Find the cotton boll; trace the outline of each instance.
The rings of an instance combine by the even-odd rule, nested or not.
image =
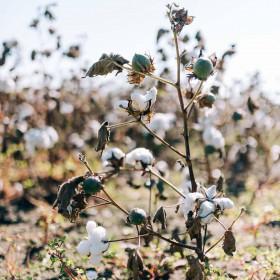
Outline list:
[[[208,199],[210,199],[215,198],[213,197],[217,194],[216,190],[216,186],[214,185],[213,185],[207,189],[205,187],[204,189],[206,193]]]
[[[166,162],[162,160],[160,161],[159,161],[155,164],[155,168],[157,168],[159,172],[160,172],[163,177],[168,178],[169,176],[169,167],[167,163],[168,162]]]
[[[97,279],[98,274],[97,273],[95,270],[90,270],[86,272],[86,276],[88,279],[89,280],[93,280]]]
[[[121,100],[119,101],[114,105],[114,109],[118,112],[122,112],[121,113],[127,112],[126,110],[128,107],[129,101],[125,100]]]
[[[136,163],[136,161],[140,161],[145,164],[148,165],[152,164],[154,160],[154,158],[150,151],[148,149],[142,148],[137,148],[135,149],[126,155],[126,161],[128,164],[135,165]]]
[[[195,193],[191,193],[187,194],[185,198],[180,198],[179,203],[183,203],[182,207],[181,208],[183,213],[186,219],[188,217],[188,213],[191,211],[193,211],[194,213],[195,207],[195,201],[200,198],[204,198],[204,195],[200,193],[196,192]]]
[[[120,149],[115,147],[109,149],[105,152],[103,154],[101,158],[102,161],[105,161],[116,158],[117,159],[119,160],[125,157],[125,153]]]
[[[225,143],[225,141],[220,131],[215,128],[210,126],[211,127],[208,127],[204,130],[202,135],[204,143],[207,145],[215,147],[216,149],[220,149],[224,147]]]
[[[34,113],[34,109],[33,106],[26,102],[25,102],[21,104],[20,104],[17,109],[18,109],[18,120],[20,121],[24,120],[28,117],[32,115]]]
[[[90,259],[90,263],[94,266],[98,265],[101,261],[102,257],[102,255],[100,254],[98,255],[91,255]]]
[[[0,92],[9,93],[13,93],[15,91],[16,85],[13,79],[9,78],[1,78],[0,81]]]
[[[188,181],[184,183],[182,187],[182,192],[186,195],[190,193],[191,193],[192,189],[192,185],[191,181]],[[197,192],[200,192],[201,189],[200,184],[199,182],[196,182],[197,186]]]
[[[97,226],[96,222],[92,221],[88,221],[86,227],[87,232],[89,237],[91,237],[91,236],[93,232],[96,228]]]
[[[154,87],[152,88],[148,91],[147,92],[145,96],[147,102],[149,102],[150,100],[152,106],[155,103],[157,95],[157,89]]]
[[[42,129],[47,132],[49,136],[51,144],[50,143],[50,147],[54,147],[53,146],[57,141],[58,143],[59,137],[57,131],[52,127],[50,126],[46,126]]]
[[[100,241],[98,243],[96,239],[95,241],[91,243],[90,250],[91,255],[98,255],[108,250],[110,244],[108,242],[104,242]]]
[[[60,113],[63,114],[71,114],[74,110],[74,106],[69,102],[61,102],[60,107]]]
[[[131,94],[132,106],[134,110],[141,112],[146,110],[148,106],[148,103],[145,96],[139,93],[135,93],[137,92]]]
[[[82,241],[78,244],[77,249],[79,253],[80,254],[82,255],[80,256],[85,256],[89,254],[90,252],[90,245],[91,247],[89,240],[84,240]]]
[[[215,204],[211,202],[206,200],[207,201],[203,201],[200,205],[200,208],[198,214],[198,215],[203,223],[208,224],[212,221],[212,217],[214,212],[216,209],[216,208]]]
[[[221,208],[221,210],[228,209],[230,209],[234,207],[234,205],[233,201],[228,198],[215,198],[213,201],[217,203],[218,203],[218,204]]]

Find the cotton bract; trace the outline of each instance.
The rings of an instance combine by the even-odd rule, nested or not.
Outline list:
[[[86,228],[88,235],[88,239],[80,242],[77,248],[78,252],[83,256],[90,255],[90,263],[93,265],[98,265],[101,261],[103,251],[104,252],[108,249],[109,245],[108,241],[108,237],[106,229],[102,227],[97,225],[94,221],[89,221],[87,224]]]

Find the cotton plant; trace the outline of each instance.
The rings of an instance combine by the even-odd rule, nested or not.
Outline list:
[[[88,221],[86,226],[86,230],[88,235],[86,239],[80,242],[77,247],[77,250],[81,256],[90,256],[90,264],[94,266],[99,265],[102,259],[102,254],[108,250],[110,244],[108,241],[108,235],[106,229],[101,226],[97,226],[96,222],[92,221]]]
[[[133,272],[135,280],[139,278],[139,271],[143,271],[144,267],[140,254],[141,242],[141,234],[148,235],[144,243],[148,247],[153,237],[161,239],[175,247],[188,249],[195,252],[198,263],[205,263],[207,253],[205,249],[206,245],[207,225],[214,220],[219,221],[219,216],[223,210],[233,208],[234,204],[229,198],[224,197],[223,182],[220,177],[216,185],[206,188],[199,184],[194,170],[189,139],[191,124],[191,115],[196,110],[198,115],[204,108],[211,108],[215,101],[215,95],[207,90],[207,81],[212,78],[217,70],[217,58],[215,53],[208,56],[201,51],[198,57],[193,57],[188,64],[181,68],[181,58],[179,38],[182,29],[193,21],[194,17],[189,15],[187,10],[179,9],[173,10],[175,4],[167,5],[169,19],[176,49],[177,67],[177,81],[170,81],[160,76],[155,76],[153,60],[150,55],[135,54],[131,61],[116,53],[103,54],[90,68],[85,77],[105,76],[113,72],[119,74],[125,70],[128,71],[128,84],[140,85],[147,78],[154,79],[173,88],[178,93],[170,98],[170,103],[178,95],[178,102],[174,102],[174,106],[180,106],[181,114],[177,117],[170,113],[160,113],[155,110],[158,89],[154,87],[144,93],[140,89],[130,95],[130,99],[118,101],[114,106],[115,112],[109,112],[110,120],[105,120],[99,127],[96,151],[100,153],[103,168],[103,172],[97,172],[92,169],[84,154],[79,154],[79,160],[87,169],[86,174],[73,178],[66,182],[60,187],[55,205],[62,209],[67,209],[71,205],[71,213],[61,211],[70,221],[74,222],[79,218],[79,213],[85,209],[90,202],[88,198],[102,199],[102,203],[93,206],[110,205],[117,208],[124,214],[126,222],[135,228],[136,237],[119,239],[114,241],[138,239],[138,246],[131,248],[127,248],[128,258],[127,268]],[[137,147],[129,152],[124,152],[117,147],[105,148],[111,140],[111,131],[120,127],[131,126],[139,124],[168,150],[176,154],[181,170],[188,170],[188,181],[181,190],[170,181],[174,180],[170,175],[167,160],[156,160],[152,152],[146,147]],[[150,194],[147,207],[148,213],[141,207],[132,208],[128,210],[112,197],[108,192],[106,184],[113,177],[122,176],[123,172],[150,177],[145,185]],[[109,242],[106,230],[98,226],[93,221],[87,224],[88,238],[79,244],[78,250],[81,255],[90,255],[91,264],[95,265],[100,262],[102,253],[108,249]],[[179,238],[174,240],[162,235],[161,229],[168,230],[167,214],[164,208],[181,207],[184,215],[180,223],[186,225],[187,234],[195,241],[195,245],[183,244]],[[205,145],[221,151],[225,145],[225,140],[220,132],[208,118],[204,118],[204,122],[201,126],[201,138]],[[168,199],[159,195],[166,186],[173,190],[181,198],[176,205],[162,205],[153,214],[152,203],[152,187],[156,185],[158,191],[155,199]],[[176,126],[178,134],[184,141],[184,151],[179,150],[164,139],[166,132]],[[222,238],[224,241],[223,248],[226,254],[231,255],[235,250],[235,241],[234,237],[228,240],[228,236],[233,236],[230,226]],[[192,95],[184,94],[181,82],[184,78],[189,84]],[[128,120],[121,123],[108,123],[119,120],[116,116],[120,112],[126,114]],[[152,184],[156,179],[159,184]],[[106,198],[99,196],[102,192]],[[163,151],[161,158],[165,155]],[[197,168],[199,174],[201,169]]]

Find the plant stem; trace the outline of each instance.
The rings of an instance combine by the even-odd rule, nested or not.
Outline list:
[[[145,233],[147,234],[144,234],[134,237],[125,238],[113,240],[106,241],[105,243],[109,242],[107,243],[118,242],[131,240],[138,239],[140,236],[140,238],[151,234],[149,233]]]
[[[226,231],[227,231],[226,227],[221,223],[219,219],[214,216],[213,217],[219,224],[220,222],[220,224],[225,230]]]
[[[113,206],[114,205],[116,207],[128,216],[129,214],[130,213],[126,210],[116,202],[114,200],[107,192],[104,187],[102,190],[111,202]]]
[[[105,205],[111,204],[111,202],[105,202],[103,203],[102,203],[90,206],[85,208],[86,209],[97,207]]]
[[[224,237],[224,234],[217,242],[208,249],[205,253],[205,255],[217,245]]]
[[[168,143],[166,141],[160,137],[154,132],[141,120],[137,121],[147,130],[148,130],[150,134],[154,136],[156,138],[166,146],[176,153],[180,156],[184,158],[185,158],[185,155],[184,155],[178,151],[178,150]]]
[[[149,172],[160,179],[162,181],[168,185],[174,190],[181,196],[184,198],[185,198],[185,195],[176,187],[171,183],[164,178],[160,175],[156,173],[150,168],[148,168]]]
[[[184,204],[183,201],[182,203],[174,204],[176,205],[171,205],[163,206],[163,208],[173,208]]]
[[[117,124],[112,125],[108,125],[107,128],[109,129],[121,127],[129,124],[137,122],[136,120],[131,120],[133,121],[129,121]]]
[[[181,243],[172,240],[167,238],[156,232],[151,229],[150,229],[145,226],[145,229],[153,235],[172,244],[177,246],[189,249],[194,250],[196,251],[198,248],[194,246]]]
[[[135,72],[135,73],[149,77],[159,81],[163,83],[169,84],[175,87],[176,87],[176,84],[170,81],[164,79],[160,77],[152,75],[153,74],[149,74],[143,73],[141,72],[128,67],[123,66],[114,61],[112,62],[117,66],[130,72]]]
[[[180,57],[178,41],[177,33],[174,30],[173,33],[175,43],[177,60],[177,78],[176,87],[177,91],[183,119],[184,125],[184,133],[185,143],[186,153],[186,157],[185,157],[189,171],[191,183],[192,185],[192,192],[196,192],[197,188],[197,184],[196,184],[193,170],[192,165],[191,156],[190,158],[189,138],[188,124],[187,117],[188,119],[187,109],[186,111],[184,107],[183,94],[182,96],[180,81],[181,83],[180,76]],[[171,23],[171,18],[169,15],[169,17]]]
[[[185,109],[185,111],[187,111],[191,105],[192,105],[196,98],[199,94],[200,92],[204,81],[202,80],[199,87],[197,91],[194,95],[192,99],[191,99],[189,103]]]

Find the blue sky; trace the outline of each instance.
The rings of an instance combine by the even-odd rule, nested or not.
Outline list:
[[[207,53],[211,54],[215,51],[219,55],[233,43],[237,44],[238,54],[231,60],[228,75],[229,79],[241,79],[259,70],[264,80],[269,81],[280,80],[280,58],[279,54],[280,38],[280,0],[237,0],[233,1],[217,0],[183,0],[175,2],[188,9],[191,15],[196,16],[193,24],[189,26],[190,34],[195,34],[196,30],[201,30],[207,42]],[[170,27],[165,15],[166,11],[165,5],[169,2],[160,0],[107,0],[102,1],[92,0],[62,0],[64,1],[56,1],[59,5],[54,9],[58,19],[55,25],[63,36],[64,45],[68,46],[74,42],[81,41],[84,35],[86,36],[83,46],[83,52],[88,61],[93,62],[99,58],[102,53],[112,51],[122,54],[126,57],[131,58],[135,52],[143,53],[148,51],[152,54],[155,53],[155,37],[157,30],[161,27]],[[20,42],[23,55],[29,56],[30,50],[38,44],[38,37],[28,26],[35,15],[37,7],[50,2],[43,0],[13,0],[5,1],[1,0],[0,5],[1,15],[0,20],[1,28],[0,41],[16,38]],[[24,71],[29,68],[28,64],[20,70]]]

